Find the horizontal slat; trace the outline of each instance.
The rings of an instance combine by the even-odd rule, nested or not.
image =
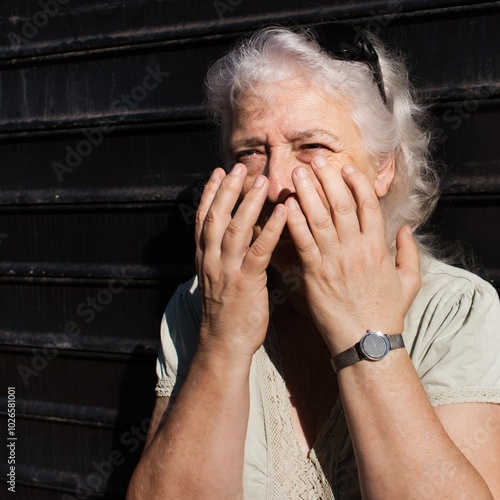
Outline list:
[[[123,354],[88,352],[54,348],[48,343],[45,348],[41,347],[34,348],[0,349],[0,373],[6,387],[16,387],[16,395],[18,399],[54,402],[61,404],[117,409],[124,414],[136,414],[149,413],[152,409],[155,397],[154,389],[156,382],[156,356],[149,350],[146,356],[143,349],[139,347],[136,353],[127,355]],[[159,340],[159,327],[155,336]]]
[[[46,119],[39,122],[32,120],[25,122],[16,120],[10,125],[10,129],[6,127],[0,131],[0,143],[7,143],[13,140],[25,142],[40,139],[47,140],[58,140],[62,138],[83,138],[83,132],[89,128],[99,128],[103,126],[116,127],[109,131],[109,136],[113,135],[140,134],[174,132],[181,130],[187,131],[191,128],[201,127],[205,128],[207,123],[206,108],[202,103],[180,108],[176,107],[170,107],[163,111],[159,109],[150,110],[146,113],[135,113],[125,109],[119,114],[89,114],[69,120],[62,117],[51,122]],[[108,130],[103,135],[107,138]]]
[[[32,481],[44,483],[48,487],[75,487],[78,483],[66,483],[64,477],[71,476],[86,483],[89,474],[97,470],[94,464],[101,465],[108,460],[112,451],[120,454],[122,459],[111,475],[111,483],[121,482],[126,483],[139,457],[144,441],[154,400],[154,364],[149,362],[148,377],[140,366],[129,362],[118,370],[117,363],[84,363],[77,358],[66,358],[62,353],[25,386],[12,374],[2,374],[2,380],[6,380],[9,386],[16,386],[16,478],[20,483]],[[35,467],[41,472],[46,463],[57,476],[51,480],[43,475],[25,475],[26,467]],[[7,365],[19,367],[23,360],[20,356]],[[6,366],[6,358],[2,356],[2,369]],[[39,399],[57,397],[56,401]],[[0,404],[5,408],[5,397]],[[106,486],[107,481],[103,481],[102,486]],[[100,490],[109,491],[106,487]]]
[[[128,187],[111,189],[99,188],[86,190],[73,188],[67,189],[58,189],[56,194],[53,190],[32,190],[27,193],[16,191],[1,191],[0,211],[18,212],[23,211],[65,211],[69,210],[110,212],[111,211],[141,210],[162,209],[171,210],[174,204],[189,200],[189,186],[185,185],[178,186],[172,185],[159,188],[152,187],[148,188],[140,188]]]
[[[152,132],[175,130],[181,127],[203,124],[206,122],[206,107],[200,103],[190,104],[188,103],[181,107],[175,105],[151,107],[147,109],[134,109],[130,106],[140,103],[129,98],[128,105],[125,100],[120,104],[120,111],[103,109],[100,113],[92,112],[83,113],[79,116],[68,116],[44,117],[26,120],[14,119],[10,122],[0,122],[0,141],[7,141],[13,138],[29,140],[40,138],[69,137],[79,135],[87,128],[103,129],[105,137],[130,131]],[[125,96],[131,97],[131,94],[117,94],[115,98],[109,99],[109,104],[120,100]],[[127,90],[131,90],[136,86],[132,86]]]
[[[4,262],[50,263],[59,261],[61,264],[78,262],[119,266],[140,265],[155,266],[167,263],[182,266],[193,265],[194,251],[193,222],[194,210],[190,204],[185,211],[179,209],[168,212],[74,212],[64,211],[53,213],[47,212],[33,213],[27,216],[23,213],[0,213],[0,231],[9,236],[1,240],[1,255]]]
[[[16,485],[15,494],[24,500],[71,500],[101,498],[112,500],[123,500],[128,483],[128,477],[117,480],[104,478],[98,491],[91,487],[94,480],[97,485],[99,480],[95,477],[88,478],[92,472],[87,475],[45,468],[38,465],[28,466],[22,464],[16,466]],[[0,473],[4,479],[8,471],[6,464],[0,463]],[[89,479],[90,484],[86,483]]]
[[[49,422],[59,422],[67,424],[114,429],[121,428],[127,428],[132,423],[136,423],[151,416],[148,412],[123,412],[116,408],[95,407],[90,405],[79,405],[63,403],[55,401],[42,401],[34,399],[29,399],[15,398],[15,409],[16,419],[34,419]],[[7,398],[0,396],[0,416],[7,417]],[[19,440],[23,437],[19,435]]]
[[[0,317],[2,317],[2,332],[23,332],[30,335],[43,334],[58,339],[61,331],[67,335],[62,337],[66,343],[68,335],[76,345],[93,345],[97,351],[102,340],[102,345],[108,345],[115,339],[118,351],[123,346],[128,349],[141,338],[147,347],[149,341],[158,341],[160,322],[166,306],[178,283],[168,287],[120,288],[120,281],[110,281],[106,284],[90,286],[71,283],[66,286],[48,280],[40,284],[27,282],[19,284],[0,283],[0,291],[3,298],[0,304]]]
[[[178,50],[165,47],[146,54],[110,54],[93,59],[88,55],[77,64],[61,61],[33,67],[5,68],[1,73],[3,93],[10,96],[4,104],[0,126],[3,131],[14,130],[18,127],[35,129],[43,126],[54,127],[60,121],[65,123],[103,116],[116,118],[120,114],[146,118],[155,113],[169,113],[170,109],[193,109],[203,104],[202,84],[207,64],[220,56],[230,45],[229,40],[207,37],[201,42],[187,45]],[[436,13],[424,23],[413,15],[399,22],[393,19],[381,30],[381,36],[391,43],[400,44],[403,51],[411,56],[409,62],[415,82],[424,92],[427,88],[442,92],[446,87],[461,89],[476,85],[494,84],[500,81],[500,53],[496,50],[500,43],[500,34],[496,28],[500,20],[499,10],[490,10],[484,15],[461,8],[456,17],[445,17]],[[144,93],[144,78],[148,77],[148,69],[162,75],[157,88]],[[28,88],[58,89],[57,97],[51,92],[29,99],[24,90]],[[112,102],[120,102],[120,112],[112,114]],[[127,104],[123,99],[124,94],[129,96]],[[137,99],[130,99],[134,91]],[[456,67],[462,68],[457,76]],[[448,55],[442,59],[443,50]],[[244,1],[240,8],[247,8]],[[96,87],[96,75],[100,76]],[[377,26],[381,27],[381,17]]]
[[[206,179],[217,163],[217,145],[215,139],[211,139],[207,125],[197,126],[179,126],[174,130],[138,131],[102,136],[82,130],[70,137],[54,135],[49,137],[19,138],[0,142],[0,154],[3,159],[3,166],[0,175],[0,206],[10,206],[51,204],[55,206],[70,203],[98,204],[122,202],[161,202],[186,200],[191,194],[188,187],[202,179]]]
[[[375,1],[354,3],[348,0],[339,0],[333,5],[327,0],[318,1],[313,5],[309,2],[297,2],[294,9],[278,0],[254,0],[251,5],[244,2],[201,2],[195,5],[176,1],[167,2],[144,0],[127,2],[127,9],[117,8],[116,2],[102,2],[97,5],[78,5],[78,0],[73,0],[68,4],[52,10],[44,22],[42,7],[29,1],[26,5],[17,0],[15,12],[12,5],[2,18],[0,29],[4,43],[0,48],[0,58],[17,63],[31,57],[57,57],[61,54],[93,50],[130,50],[129,46],[135,47],[167,41],[191,39],[209,33],[213,35],[247,30],[254,25],[272,22],[288,23],[292,19],[303,22],[329,17],[341,20],[371,17],[378,19],[385,17],[390,19],[407,17],[451,16],[455,13],[474,12],[478,15],[486,13],[494,9],[498,2],[469,1],[465,6],[459,2],[415,0],[400,2]]]
[[[110,118],[116,121],[133,116],[138,123],[153,113],[157,113],[162,121],[171,114],[170,109],[174,108],[174,116],[182,116],[181,110],[186,110],[189,116],[203,102],[202,83],[205,71],[205,58],[216,59],[224,48],[220,46],[208,45],[181,51],[159,52],[146,55],[125,54],[120,58],[82,60],[79,64],[54,64],[20,69],[14,68],[1,71],[2,93],[10,97],[4,101],[2,117],[0,123],[2,130],[16,130],[18,122],[24,128],[36,129],[43,126],[54,127],[57,122],[73,120],[79,125],[98,115],[103,117],[102,128],[108,130],[112,125]],[[45,90],[35,98],[25,92],[27,88],[39,88]],[[50,89],[58,89],[57,95]],[[98,86],[95,79],[98,74]]]
[[[497,99],[485,106],[481,100],[475,100],[472,92],[467,100],[450,103],[445,106],[433,109],[437,122],[435,133],[436,143],[436,160],[446,166],[442,184],[442,190],[445,195],[459,195],[463,194],[478,195],[500,195],[500,141],[498,141],[498,131],[500,127],[500,103]]]
[[[49,354],[57,356],[64,354],[64,351],[71,351],[70,356],[88,359],[123,361],[132,361],[145,358],[149,363],[153,357],[155,360],[160,347],[159,332],[156,340],[140,337],[134,339],[106,337],[106,336],[93,337],[82,335],[70,335],[59,332],[50,333],[42,332],[29,332],[0,330],[0,352],[9,353],[32,353],[34,348],[47,348],[58,351]]]
[[[453,242],[451,246],[452,253],[470,265],[472,270],[489,280],[498,288],[499,284],[498,278],[499,260],[497,250],[500,244],[500,230],[497,222],[500,218],[500,195],[480,197],[461,195],[443,197],[440,201],[435,212],[430,221],[430,230],[439,236],[442,241]]]
[[[91,263],[51,262],[44,263],[36,262],[5,262],[0,262],[0,282],[15,283],[18,279],[34,285],[46,283],[53,285],[101,286],[107,286],[111,280],[116,280],[117,276],[126,281],[127,289],[150,287],[160,284],[161,285],[172,284],[193,274],[193,265],[169,264],[149,265],[120,265]]]

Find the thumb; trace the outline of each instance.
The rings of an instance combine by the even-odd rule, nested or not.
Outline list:
[[[398,232],[396,239],[396,248],[397,250],[395,262],[397,270],[399,274],[403,288],[411,299],[411,303],[420,289],[420,262],[418,248],[412,234],[410,226],[402,226]]]

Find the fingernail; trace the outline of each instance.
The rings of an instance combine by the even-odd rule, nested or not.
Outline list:
[[[293,198],[289,198],[286,202],[287,207],[291,210],[297,210],[299,209],[299,205],[297,201]]]
[[[242,172],[242,166],[240,164],[236,164],[233,168],[230,175],[237,176]]]
[[[222,177],[222,173],[219,169],[215,169],[212,173],[211,175],[212,179],[217,180],[221,178]]]
[[[258,187],[257,188],[261,187],[264,183],[265,182],[263,177],[262,176],[258,176],[255,181],[254,183],[254,187]]]
[[[407,226],[405,229],[407,233],[411,235],[412,234],[412,230],[410,226]]]
[[[276,216],[280,217],[280,218],[285,214],[285,210],[284,206],[280,205],[277,205],[274,210]]]
[[[308,175],[306,169],[302,167],[298,167],[300,168],[297,168],[296,173],[297,177],[302,178],[302,179],[307,178]]]
[[[345,165],[343,168],[343,172],[347,174],[351,174],[356,171],[355,170],[351,165]]]
[[[316,167],[321,168],[325,167],[327,164],[327,162],[325,158],[321,156],[318,156],[313,159],[313,160]]]

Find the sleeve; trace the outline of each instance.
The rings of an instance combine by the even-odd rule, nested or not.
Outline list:
[[[161,346],[156,363],[157,381],[155,390],[157,397],[175,396],[185,380],[190,364],[198,344],[199,328],[201,313],[201,304],[196,277],[191,280],[179,286],[170,301],[163,316],[161,324]]]
[[[418,317],[412,318],[419,326],[410,348],[410,354],[430,400],[431,404],[435,406],[454,403],[475,402],[500,403],[500,304],[497,292],[491,285],[477,277],[471,275],[464,280],[463,276],[442,283],[425,303],[425,307],[418,311]]]

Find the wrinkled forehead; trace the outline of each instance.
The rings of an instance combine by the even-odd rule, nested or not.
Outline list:
[[[329,93],[313,82],[299,75],[295,78],[268,83],[255,83],[235,94],[232,104],[232,111],[229,125],[228,136],[232,133],[235,127],[240,127],[250,122],[259,122],[271,117],[286,123],[289,119],[300,120],[332,114],[350,115],[350,106],[344,97],[338,92],[333,91]]]
[[[337,89],[332,88],[325,90],[325,86],[299,72],[294,72],[291,77],[272,81],[246,82],[233,92],[230,111],[225,115],[221,125],[221,133],[223,158],[226,163],[231,160],[233,140],[241,140],[242,136],[261,137],[273,132],[278,134],[285,131],[301,131],[315,129],[330,130],[333,136],[341,136],[345,127],[354,133],[352,129],[357,127],[353,122],[352,103]],[[330,118],[335,117],[333,124]]]

